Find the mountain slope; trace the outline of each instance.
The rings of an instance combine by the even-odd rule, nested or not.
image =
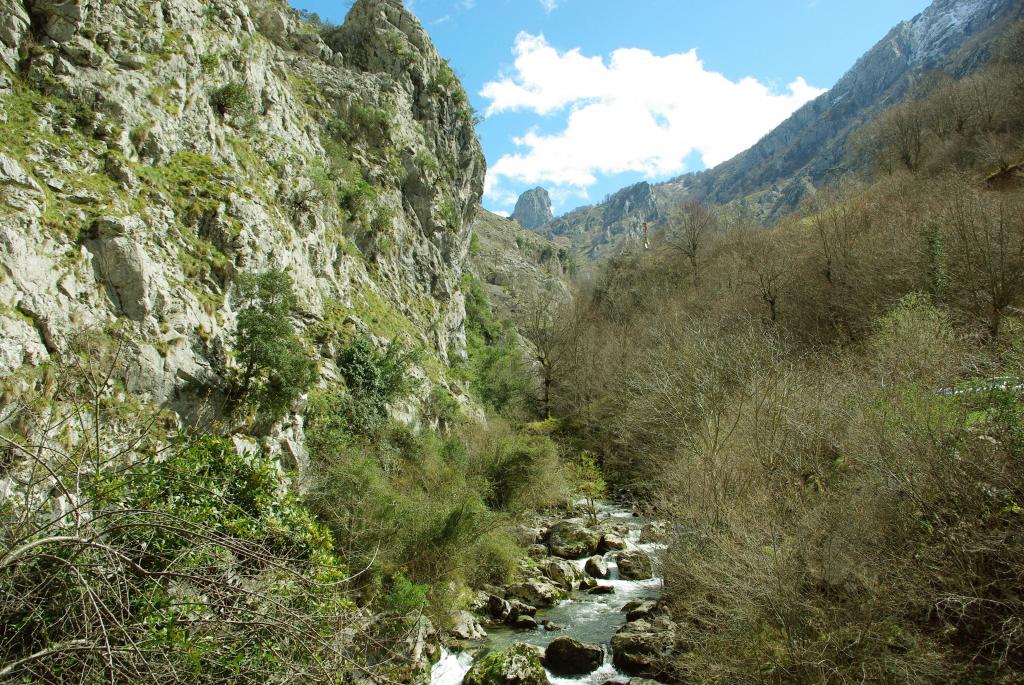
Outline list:
[[[826,93],[804,106],[750,149],[710,170],[674,180],[692,195],[707,203],[723,204],[758,193],[765,193],[756,200],[761,214],[770,220],[793,208],[806,191],[841,176],[846,139],[851,130],[910,93],[926,74],[939,69],[958,77],[974,69],[987,58],[987,41],[992,31],[1024,15],[1024,5],[1018,0],[937,0],[920,15],[895,27]]]
[[[851,132],[911,93],[926,87],[937,69],[958,78],[972,72],[988,61],[991,45],[1009,23],[1024,16],[1024,4],[1019,0],[936,0],[923,13],[895,27],[863,57],[828,92],[804,106],[748,150],[710,170],[689,174],[653,186],[643,183],[623,189],[601,204],[579,208],[537,229],[547,235],[569,235],[576,253],[595,259],[620,249],[631,236],[635,237],[643,222],[665,222],[670,206],[689,196],[707,204],[723,205],[744,202],[744,210],[769,223],[795,208],[806,194],[852,170],[847,166],[846,141]]]

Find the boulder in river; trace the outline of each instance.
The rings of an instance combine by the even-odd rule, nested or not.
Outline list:
[[[582,559],[595,553],[601,536],[597,532],[588,528],[578,521],[570,520],[564,520],[551,527],[548,536],[548,548],[553,555],[567,559]]]
[[[538,650],[531,646],[521,643],[517,643],[506,649],[492,653],[475,662],[463,680],[463,685],[550,685]]]
[[[652,601],[644,601],[640,602],[631,602],[622,608],[626,615],[627,622],[631,622],[650,617],[657,607],[656,603]]]
[[[603,662],[604,652],[602,647],[581,642],[572,638],[563,636],[557,638],[549,644],[545,652],[544,661],[544,666],[556,674],[566,676],[581,675],[593,672],[599,668]]]
[[[671,663],[675,642],[675,625],[663,618],[655,623],[643,619],[627,623],[612,637],[611,644],[613,656],[613,664],[620,670],[628,675],[655,679],[666,676],[666,667]]]
[[[592,588],[588,591],[588,594],[595,595],[606,595],[615,594],[615,590],[614,586],[610,585],[597,585],[596,587]]]
[[[620,578],[628,580],[639,580],[652,578],[653,572],[653,567],[651,559],[646,553],[638,550],[632,550],[621,552],[615,555],[616,562],[618,566]]]
[[[561,591],[551,583],[543,580],[531,580],[509,586],[507,590],[507,595],[512,598],[519,599],[530,605],[538,607],[551,607],[562,597]]]
[[[460,640],[476,641],[486,638],[487,634],[473,615],[467,611],[461,611],[456,615],[453,628],[450,630],[452,636]]]
[[[545,560],[541,566],[541,569],[545,576],[566,591],[572,591],[578,588],[583,578],[583,574],[577,565],[562,559],[550,558]]]
[[[597,550],[599,554],[604,554],[611,551],[617,551],[626,549],[626,543],[623,537],[614,533],[606,533],[600,539]]]
[[[607,563],[602,556],[596,555],[591,557],[586,561],[584,569],[592,578],[607,579],[610,574]]]
[[[508,601],[496,595],[490,595],[488,599],[487,611],[490,617],[498,621],[504,621],[511,615],[511,607]]]
[[[508,616],[510,620],[514,620],[520,616],[526,615],[529,616],[535,616],[537,612],[537,608],[531,605],[529,605],[519,600],[513,599],[512,600],[508,600],[509,610]]]
[[[538,626],[536,618],[528,614],[524,614],[517,616],[512,625],[515,628],[521,630],[536,630]]]

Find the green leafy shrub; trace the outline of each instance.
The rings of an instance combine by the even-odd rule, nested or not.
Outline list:
[[[316,365],[296,334],[290,318],[298,307],[291,277],[283,271],[269,271],[256,275],[246,275],[239,282],[239,300],[241,308],[237,321],[235,353],[242,370],[232,394],[236,402],[244,401],[253,405],[259,413],[272,420],[280,418],[297,398],[309,388],[316,376]]]
[[[368,339],[360,336],[342,350],[337,359],[338,369],[345,381],[354,402],[358,405],[355,417],[357,432],[368,432],[378,427],[386,417],[388,405],[411,391],[413,386],[408,374],[409,367],[419,358],[419,352],[405,350],[400,343],[394,341],[381,351]]]
[[[211,104],[220,117],[241,117],[255,112],[255,101],[252,94],[246,85],[238,82],[231,82],[220,87],[211,92],[210,97]]]

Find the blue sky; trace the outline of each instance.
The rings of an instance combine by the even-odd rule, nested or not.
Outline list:
[[[539,185],[551,190],[556,213],[601,200],[607,194],[642,179],[657,181],[716,164],[747,148],[805,102],[830,86],[898,22],[912,17],[929,5],[927,0],[507,0],[405,0],[464,83],[476,109],[487,116],[478,129],[490,168],[484,206],[493,211],[510,212],[518,192]],[[352,2],[341,0],[291,0],[293,5],[339,23]]]

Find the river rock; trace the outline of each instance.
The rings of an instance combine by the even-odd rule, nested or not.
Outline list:
[[[558,523],[551,527],[548,536],[548,547],[553,555],[567,559],[580,559],[591,555],[596,552],[600,536],[594,531],[588,528],[578,521],[566,520]]]
[[[589,558],[586,563],[584,569],[592,578],[606,579],[609,578],[610,572],[606,561],[602,556],[596,555]]]
[[[496,595],[490,595],[488,599],[487,610],[490,617],[498,621],[504,621],[509,618],[511,611],[510,603],[506,600]]]
[[[641,528],[640,543],[662,543],[666,542],[668,535],[668,528],[665,522],[650,522],[646,524]]]
[[[631,622],[650,617],[655,610],[657,605],[652,601],[644,601],[640,602],[630,602],[622,609],[626,614],[626,618],[627,622]]]
[[[521,643],[517,643],[506,649],[492,653],[475,662],[463,680],[463,685],[550,685],[540,655],[534,647]]]
[[[596,587],[592,588],[588,591],[588,594],[595,595],[606,595],[615,594],[615,590],[614,586],[608,585],[597,585]]]
[[[546,546],[542,544],[532,544],[526,550],[529,557],[536,559],[542,559],[548,555],[548,550]]]
[[[537,612],[537,608],[518,600],[513,599],[508,601],[509,609],[508,618],[513,621],[521,616],[535,616]]]
[[[454,625],[450,632],[453,637],[460,640],[467,640],[474,641],[481,640],[487,637],[487,633],[472,614],[467,611],[460,611],[456,616]]]
[[[627,545],[623,537],[615,533],[606,533],[600,539],[597,550],[599,554],[604,554],[608,552],[615,551],[625,550]]]
[[[513,627],[520,630],[536,630],[538,626],[536,618],[530,615],[525,614],[518,616],[512,624]]]
[[[549,558],[542,564],[541,569],[545,576],[563,589],[570,592],[578,588],[583,578],[583,573],[578,566],[568,561],[554,558]]]
[[[615,557],[619,572],[620,577],[627,580],[639,580],[651,578],[653,573],[653,567],[651,559],[645,552],[635,550],[618,553]]]
[[[561,598],[562,594],[557,587],[550,583],[542,580],[531,580],[509,586],[507,592],[508,596],[521,600],[532,606],[541,607],[551,607]]]
[[[655,679],[665,675],[665,666],[670,663],[675,640],[675,625],[666,620],[660,620],[654,623],[646,620],[639,620],[624,625],[612,638],[611,645],[613,656],[613,664],[620,670],[629,675]]]
[[[549,644],[545,652],[544,666],[556,674],[565,676],[582,675],[592,672],[603,664],[604,653],[601,646],[584,643],[572,638],[563,636],[557,638]]]

